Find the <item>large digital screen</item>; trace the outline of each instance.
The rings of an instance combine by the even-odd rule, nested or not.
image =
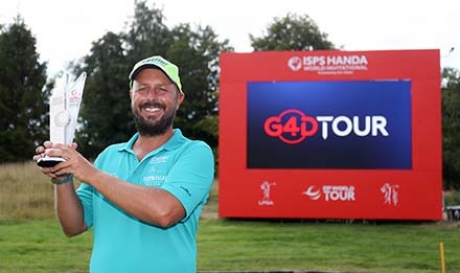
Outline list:
[[[411,111],[411,82],[406,80],[395,81],[328,81],[300,82],[249,82],[247,88],[247,168],[251,168],[350,169],[412,169]]]
[[[220,218],[367,219],[372,220],[442,220],[442,173],[440,72],[439,49],[427,50],[333,51],[275,51],[244,53],[222,53],[220,57],[221,70],[219,96],[219,166],[218,181],[219,185],[218,210]]]

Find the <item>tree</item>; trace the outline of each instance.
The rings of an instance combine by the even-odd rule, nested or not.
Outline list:
[[[124,40],[124,44],[126,51],[127,61],[131,64],[133,64],[141,59],[148,57],[154,54],[166,57],[168,48],[172,41],[171,42],[170,30],[164,23],[165,18],[162,10],[157,8],[153,4],[152,9],[148,7],[145,0],[141,1],[136,0],[135,3],[134,20],[130,22],[128,32],[120,34]]]
[[[203,27],[199,26],[194,31],[189,24],[182,24],[172,29],[173,42],[168,50],[167,54],[173,62],[180,63],[181,68],[181,78],[184,87],[185,99],[181,107],[178,112],[178,116],[176,120],[176,125],[181,128],[187,136],[205,141],[213,147],[217,147],[217,122],[219,71],[219,53],[223,51],[231,51],[234,49],[228,45],[228,40],[221,42],[217,41],[218,36],[209,26]]]
[[[260,37],[256,37],[250,34],[249,36],[251,43],[251,45],[255,51],[272,50],[323,50],[334,49],[333,43],[327,40],[327,34],[321,32],[316,24],[309,16],[305,15],[301,16],[296,14],[289,13],[283,18],[275,18],[273,23],[269,25],[266,36]]]
[[[449,189],[455,188],[460,189],[460,72],[451,68],[445,68],[442,73],[442,77],[445,84],[442,89],[442,121],[443,143],[443,168],[444,188]]]
[[[49,138],[48,111],[48,104],[47,99],[49,95],[50,86],[44,88],[46,81],[46,63],[40,63],[38,54],[36,50],[36,41],[20,16],[18,16],[12,25],[0,29],[0,82],[0,161],[6,162],[30,160],[34,153],[36,145]]]
[[[127,136],[131,134],[135,131],[135,127],[131,114],[129,94],[128,75],[130,67],[128,66],[122,45],[123,41],[119,35],[109,32],[100,39],[92,44],[91,54],[84,58],[84,63],[75,69],[78,76],[83,71],[88,72],[79,118],[81,126],[76,135],[76,139],[79,144],[79,150],[89,158],[93,158],[108,144],[116,143],[125,140]]]
[[[218,56],[221,50],[232,50],[228,45],[228,41],[218,42],[217,36],[211,28],[198,26],[195,30],[188,24],[182,24],[170,30],[164,23],[164,17],[161,10],[154,7],[148,8],[145,1],[135,1],[135,19],[130,23],[127,32],[118,34],[108,33],[101,39],[93,44],[90,54],[84,58],[83,63],[75,67],[76,74],[85,69],[88,74],[80,116],[82,125],[77,134],[77,140],[83,153],[93,159],[106,145],[127,140],[135,130],[131,111],[128,91],[129,87],[128,75],[133,65],[139,60],[152,55],[161,55],[167,59],[179,65],[181,79],[186,98],[178,113],[175,126],[180,127],[186,136],[193,138],[199,138],[207,142],[215,149],[217,144],[217,112]]]

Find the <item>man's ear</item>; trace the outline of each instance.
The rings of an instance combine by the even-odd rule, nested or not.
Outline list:
[[[185,97],[185,94],[183,93],[179,93],[177,98],[177,102],[178,102],[176,107],[176,111],[178,110],[183,101]]]

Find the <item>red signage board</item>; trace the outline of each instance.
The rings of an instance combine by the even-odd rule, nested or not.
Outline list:
[[[325,219],[426,220],[441,220],[442,214],[441,98],[439,50],[394,50],[386,51],[297,51],[238,53],[222,53],[220,57],[221,70],[219,112],[219,216],[226,218],[280,218]]]

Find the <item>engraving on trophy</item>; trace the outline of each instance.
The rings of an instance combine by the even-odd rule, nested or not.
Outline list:
[[[69,123],[70,119],[69,113],[66,111],[62,111],[58,113],[55,118],[55,122],[58,127],[62,127],[67,125]]]

